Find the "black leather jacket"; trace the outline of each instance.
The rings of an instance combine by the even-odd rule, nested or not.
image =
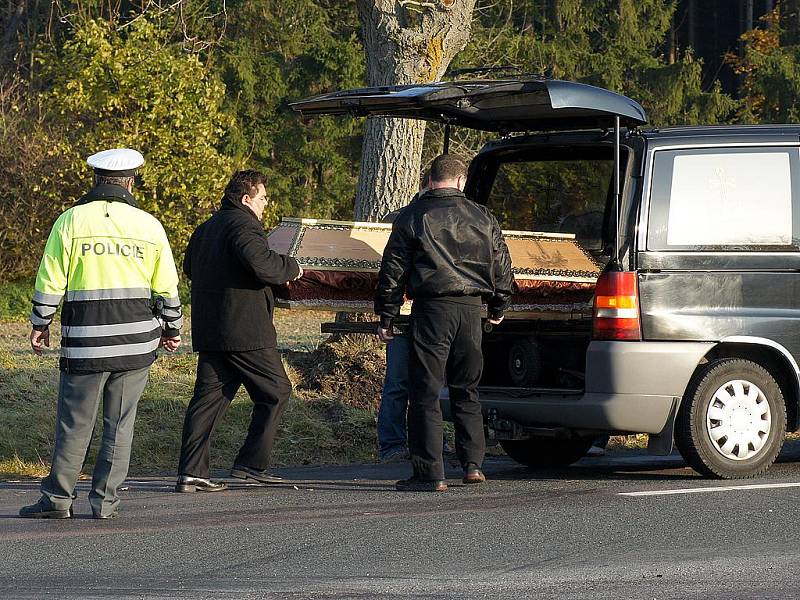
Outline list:
[[[487,302],[490,317],[500,317],[510,303],[513,279],[510,256],[497,221],[486,207],[470,201],[459,190],[452,188],[439,188],[427,192],[400,212],[393,223],[393,229],[384,252],[375,299],[375,313],[381,317],[382,326],[387,328],[399,313],[404,293],[411,299],[446,297],[481,297]]]

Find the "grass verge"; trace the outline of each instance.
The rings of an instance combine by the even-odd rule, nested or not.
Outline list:
[[[319,322],[331,317],[321,313],[303,314],[279,313],[276,323],[281,339],[288,339],[295,350],[284,349],[286,369],[296,388],[282,419],[273,454],[275,465],[329,464],[375,460],[375,419],[380,379],[367,392],[332,394],[335,390],[342,393],[341,380],[366,380],[355,372],[357,365],[368,365],[368,374],[383,372],[384,360],[383,349],[364,339],[360,352],[356,350],[357,342],[320,345]],[[52,452],[58,381],[58,327],[54,326],[53,348],[41,358],[33,355],[27,347],[28,327],[23,323],[0,323],[0,432],[0,477],[42,476],[47,473]],[[174,473],[177,465],[184,414],[192,393],[196,361],[187,344],[177,354],[161,356],[150,370],[150,381],[139,403],[130,473],[143,474]],[[211,454],[213,468],[228,469],[245,436],[253,405],[242,388],[214,433]],[[99,443],[102,421],[99,416],[85,471],[90,472]],[[352,352],[359,360],[339,363],[336,358]],[[330,373],[320,369],[324,357]]]
[[[0,321],[25,321],[30,313],[31,307],[31,301],[34,291],[34,281],[32,279],[9,282],[0,282]]]

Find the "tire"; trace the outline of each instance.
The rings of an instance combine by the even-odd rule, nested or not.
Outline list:
[[[517,462],[530,467],[565,467],[584,457],[592,444],[594,438],[588,437],[575,437],[566,439],[546,437],[533,437],[526,440],[501,440],[499,443],[508,456]]]
[[[512,382],[519,387],[532,387],[539,379],[542,371],[541,352],[537,343],[531,339],[524,338],[513,343],[509,350],[507,362],[508,373]]]
[[[724,479],[756,477],[766,472],[776,459],[784,442],[786,426],[786,409],[783,394],[775,378],[762,366],[749,360],[728,358],[713,361],[703,366],[692,379],[684,397],[675,423],[675,440],[680,453],[691,467],[705,476]]]

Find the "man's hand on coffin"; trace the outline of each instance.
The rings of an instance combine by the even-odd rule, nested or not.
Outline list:
[[[377,335],[380,341],[384,343],[388,343],[390,341],[394,338],[393,328],[391,325],[387,328],[384,328],[379,325],[377,329]]]
[[[298,265],[299,271],[298,275],[292,280],[295,281],[299,279],[303,276],[304,272],[302,266]]]
[[[487,320],[490,324],[495,325],[499,325],[504,319],[504,315],[497,318],[488,318]]]

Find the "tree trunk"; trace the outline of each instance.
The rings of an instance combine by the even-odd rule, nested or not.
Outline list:
[[[688,34],[687,38],[688,46],[690,46],[695,54],[697,54],[696,39],[696,11],[695,0],[688,0],[687,16],[688,14],[687,23]]]
[[[677,30],[675,24],[676,19],[675,14],[673,14],[670,21],[670,27],[668,31],[667,50],[668,63],[671,65],[676,63],[677,59]]]
[[[474,0],[356,0],[362,25],[366,59],[368,86],[413,84],[440,80],[455,55],[464,48],[469,39]],[[425,125],[423,121],[402,119],[370,118],[365,124],[359,180],[354,209],[355,220],[377,221],[386,214],[407,204],[418,189],[420,164]]]
[[[561,0],[550,0],[548,7],[548,13],[549,20],[552,24],[554,30],[558,32],[563,32],[564,28],[564,24],[562,16],[562,9]]]

